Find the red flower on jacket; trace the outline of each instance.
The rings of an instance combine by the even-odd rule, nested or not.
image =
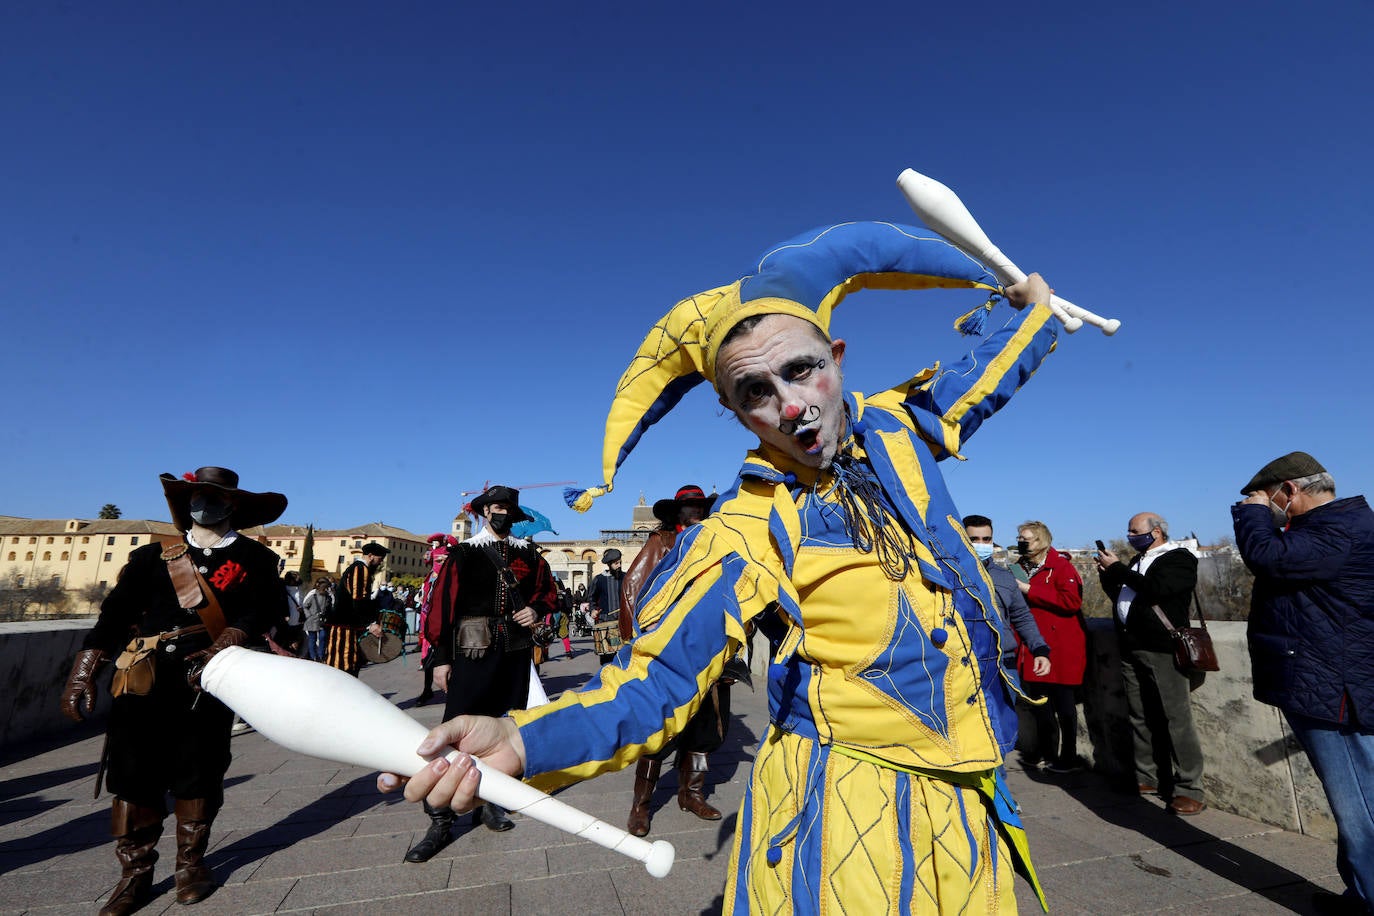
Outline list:
[[[246,574],[241,565],[232,560],[226,562],[216,570],[209,580],[214,587],[221,591],[225,591],[245,580]]]
[[[524,561],[518,558],[514,558],[509,561],[508,565],[517,580],[523,581],[530,574],[530,568]]]

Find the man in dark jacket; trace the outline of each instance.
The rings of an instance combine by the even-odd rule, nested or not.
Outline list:
[[[150,652],[144,663],[156,675],[142,686],[134,684],[112,701],[107,736],[107,783],[113,795],[112,828],[123,875],[100,912],[104,916],[117,916],[136,910],[149,900],[168,794],[173,795],[176,820],[176,896],[179,903],[192,905],[210,895],[217,885],[204,862],[211,826],[223,801],[223,777],[229,765],[232,710],[199,688],[199,673],[210,657],[227,646],[261,641],[264,632],[287,617],[287,593],[277,573],[277,555],[236,530],[271,523],[283,513],[288,501],[281,493],[255,493],[239,489],[237,473],[221,467],[203,467],[180,478],[165,473],[160,477],[174,522],[184,537],[166,545],[157,542],[138,548],[129,557],[74,662],[62,699],[62,713],[77,721],[94,710],[97,672],[137,637]],[[119,667],[135,657],[127,652]]]
[[[535,544],[510,535],[512,524],[529,519],[519,506],[517,490],[496,484],[471,501],[471,511],[486,522],[481,532],[451,548],[435,574],[425,636],[432,645],[433,686],[446,692],[445,719],[466,715],[498,716],[527,706],[532,674],[533,638],[531,628],[556,608],[557,595],[552,572]],[[432,822],[425,835],[404,857],[407,862],[425,863],[451,842],[455,811],[425,805]],[[478,809],[477,818],[492,831],[503,832],[515,826],[500,806],[489,803]]]
[[[1112,603],[1122,663],[1122,674],[1133,737],[1134,766],[1140,794],[1162,793],[1174,814],[1195,815],[1205,808],[1202,778],[1204,759],[1192,718],[1189,677],[1174,664],[1173,636],[1156,611],[1157,607],[1174,627],[1187,627],[1190,603],[1197,579],[1197,558],[1188,550],[1168,541],[1168,522],[1156,513],[1142,512],[1129,519],[1127,540],[1138,554],[1126,565],[1110,550],[1099,551],[1096,558],[1101,586]]]
[[[1347,889],[1343,896],[1317,893],[1315,901],[1323,912],[1367,913],[1374,909],[1374,706],[1374,514],[1363,495],[1337,499],[1333,478],[1310,454],[1296,451],[1268,463],[1240,490],[1247,498],[1232,507],[1237,548],[1255,578],[1248,629],[1255,698],[1281,709],[1321,781],[1338,828],[1337,865]]]

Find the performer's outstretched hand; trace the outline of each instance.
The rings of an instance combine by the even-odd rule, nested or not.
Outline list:
[[[1025,280],[1005,288],[1004,293],[1009,304],[1018,309],[1034,304],[1048,304],[1053,291],[1039,273],[1031,273]]]
[[[432,729],[416,750],[422,756],[429,756],[451,747],[464,752],[452,763],[441,757],[433,761],[408,781],[393,773],[378,774],[377,785],[380,792],[391,792],[405,783],[405,796],[408,801],[426,800],[432,807],[449,807],[461,813],[473,809],[478,803],[480,776],[469,755],[479,756],[487,767],[518,777],[524,772],[525,752],[519,730],[512,719],[471,716],[459,716]]]

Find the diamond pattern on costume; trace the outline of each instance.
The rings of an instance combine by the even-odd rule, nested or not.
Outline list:
[[[866,884],[871,881],[872,889],[881,890],[885,904],[883,912],[892,912],[892,901],[887,891],[891,876],[875,862],[868,843],[887,845],[888,839],[882,830],[894,800],[885,793],[877,793],[871,779],[859,772],[862,765],[838,755],[831,755],[831,779],[835,788],[826,792],[834,811],[827,813],[827,817],[845,817],[857,836],[855,844],[842,853],[830,848],[826,857],[828,869],[827,879],[832,900],[838,901],[842,911],[846,911],[842,889],[836,878],[845,870],[851,872],[843,876],[846,883],[854,882],[853,871],[862,870]],[[845,787],[852,782],[858,782],[866,790],[861,793],[864,808],[857,810],[846,801]],[[845,772],[835,773],[843,765]]]
[[[860,675],[861,681],[900,704],[912,713],[920,723],[945,741],[950,738],[946,696],[944,685],[949,660],[943,651],[932,644],[904,589],[897,587],[897,614],[892,638]]]

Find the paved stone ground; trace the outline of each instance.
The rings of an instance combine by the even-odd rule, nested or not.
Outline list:
[[[170,829],[161,842],[154,900],[142,913],[193,912],[198,916],[284,912],[448,914],[702,914],[719,912],[734,828],[733,813],[717,824],[701,821],[677,809],[673,775],[660,781],[652,839],[668,839],[677,847],[677,864],[669,878],[656,880],[622,857],[517,815],[517,828],[503,835],[465,825],[458,839],[429,864],[404,864],[403,853],[422,835],[428,819],[414,805],[377,793],[372,772],[290,754],[254,732],[234,738],[224,809],[217,821],[208,860],[225,886],[190,912],[175,904],[170,873],[175,851]],[[1050,779],[1011,766],[1011,783],[1024,812],[1037,865],[1054,914],[1231,914],[1312,913],[1308,898],[1315,889],[1338,890],[1334,845],[1211,809],[1187,820],[1169,815],[1159,800],[1122,795],[1092,773]],[[98,729],[85,725],[55,740],[7,750],[0,765],[0,912],[54,916],[94,913],[119,877],[108,832],[108,797],[90,798],[101,740]],[[735,687],[735,719],[726,747],[712,758],[713,801],[731,813],[739,804],[756,741],[767,721],[764,695]],[[412,656],[364,671],[362,679],[428,726],[440,721],[441,705],[413,706],[421,682]],[[609,822],[624,824],[634,778],[632,768],[567,790],[561,798]],[[550,661],[542,670],[550,696],[581,683],[596,666],[588,641],[575,641],[576,658]],[[1027,884],[1017,881],[1022,913],[1039,912]]]

